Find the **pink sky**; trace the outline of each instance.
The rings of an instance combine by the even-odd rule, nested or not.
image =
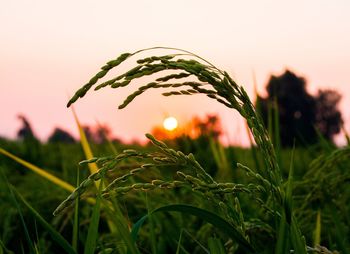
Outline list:
[[[144,1],[43,1],[12,1],[3,1],[0,11],[1,30],[0,35],[0,136],[15,137],[20,124],[15,115],[22,113],[28,117],[37,135],[44,140],[52,131],[55,125],[77,133],[72,114],[65,106],[68,98],[92,76],[104,63],[122,53],[153,46],[171,46],[185,49],[195,52],[231,74],[237,82],[245,87],[249,94],[253,95],[252,74],[254,69],[258,83],[258,89],[262,94],[270,73],[280,75],[287,67],[308,79],[310,92],[314,92],[319,88],[336,88],[343,96],[341,106],[347,129],[350,133],[350,15],[350,1],[331,1],[316,0],[302,1],[204,1],[193,0],[169,1],[160,0]],[[180,125],[195,115],[218,112],[230,140],[237,144],[246,144],[245,131],[238,114],[202,96],[164,98],[159,95],[159,91],[150,92],[140,97],[126,109],[119,111],[117,107],[134,88],[120,90],[106,89],[102,91],[91,93],[85,98],[77,102],[75,106],[81,122],[85,124],[106,123],[112,127],[114,135],[128,141],[141,137],[155,125],[161,124],[165,116],[172,115],[179,119]]]

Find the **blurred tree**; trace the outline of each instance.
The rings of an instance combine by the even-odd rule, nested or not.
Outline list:
[[[206,169],[209,174],[215,175],[218,170],[218,166],[214,158],[213,152],[211,144],[219,141],[219,137],[221,136],[222,132],[222,128],[220,119],[217,115],[211,114],[207,114],[204,118],[194,117],[189,123],[181,135],[177,136],[174,140],[175,146],[180,150],[186,154],[193,153],[198,161],[203,165],[206,165]]]
[[[88,141],[90,142],[94,142],[94,135],[93,128],[91,126],[85,125],[86,126],[82,126],[82,128]]]
[[[18,140],[22,140],[23,144],[24,153],[22,157],[27,160],[33,163],[40,163],[40,143],[39,139],[35,136],[30,124],[26,117],[23,115],[18,115],[18,119],[22,122],[22,127],[18,130],[17,135]]]
[[[322,134],[326,139],[331,140],[335,134],[339,133],[341,129],[341,126],[343,122],[341,114],[337,107],[342,96],[337,92],[333,90],[319,90],[316,99],[316,127]]]
[[[56,127],[53,132],[48,139],[48,142],[51,143],[75,143],[75,139],[74,138],[71,134],[64,130],[60,128]]]
[[[101,125],[103,124],[98,123],[95,129],[94,136],[94,141],[98,144],[102,144],[108,142],[108,140],[111,140],[111,128],[106,124]]]
[[[88,140],[96,144],[102,144],[108,142],[108,140],[113,140],[113,138],[111,136],[111,129],[107,124],[103,124],[97,123],[97,125],[95,126],[88,126],[86,125],[82,127]],[[114,139],[114,141],[118,141],[118,139]]]
[[[278,127],[280,140],[282,146],[292,146],[295,138],[297,144],[315,144],[318,140],[318,132],[324,136],[327,140],[332,141],[335,134],[339,133],[342,122],[341,114],[337,106],[341,96],[336,91],[330,90],[319,90],[317,95],[313,96],[308,93],[306,89],[306,82],[303,77],[299,77],[291,71],[287,70],[280,76],[271,76],[266,88],[268,94],[266,98],[258,97],[256,105],[261,114],[266,125],[271,125],[270,127],[277,129],[272,123],[271,118],[278,115]],[[270,124],[268,123],[270,118]]]
[[[17,135],[18,139],[25,140],[37,139],[34,134],[32,130],[31,126],[29,122],[25,116],[20,114],[19,116],[18,114],[18,118],[22,123],[22,127],[18,130]]]
[[[193,140],[198,139],[207,139],[211,138],[217,141],[222,133],[222,128],[220,120],[218,116],[214,114],[207,114],[204,118],[194,117],[185,125],[181,128],[177,128],[171,131],[167,130],[162,126],[157,126],[153,128],[151,132],[154,137],[161,140],[171,140],[180,138],[186,136]]]
[[[209,114],[204,118],[206,119],[200,119],[196,117],[192,120],[193,124],[193,130],[196,138],[203,136],[212,138],[216,140],[218,140],[218,139],[222,133],[222,128],[220,120],[218,116],[213,114]]]

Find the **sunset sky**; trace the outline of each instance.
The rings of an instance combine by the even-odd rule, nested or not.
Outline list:
[[[123,53],[154,46],[168,46],[187,49],[207,59],[230,74],[237,82],[245,87],[249,94],[253,96],[253,72],[256,77],[259,93],[264,94],[264,88],[271,74],[279,75],[287,68],[307,78],[309,92],[315,93],[318,88],[330,88],[338,90],[343,95],[341,106],[348,133],[350,129],[350,1],[297,0],[293,1],[224,1],[186,0],[168,1],[162,0],[94,1],[90,0],[60,1],[24,1],[2,1],[0,11],[0,103],[0,136],[15,137],[20,124],[16,116],[20,113],[28,118],[37,136],[45,140],[56,125],[77,135],[77,131],[71,111],[66,108],[68,97],[89,80],[104,63]],[[247,144],[245,129],[238,114],[202,96],[163,98],[158,91],[149,92],[138,98],[124,110],[116,110],[118,106],[128,94],[134,90],[136,86],[119,90],[106,89],[96,92],[92,92],[75,104],[75,108],[82,123],[94,125],[97,120],[112,127],[114,135],[127,141],[141,138],[156,125],[161,125],[164,118],[168,116],[177,117],[180,126],[196,115],[203,116],[208,113],[219,113],[228,141],[237,144]],[[340,136],[338,142],[343,142]]]

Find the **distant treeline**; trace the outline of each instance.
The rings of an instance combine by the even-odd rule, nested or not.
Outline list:
[[[293,144],[306,146],[317,143],[321,139],[333,142],[334,136],[340,132],[343,124],[342,115],[338,107],[341,96],[336,90],[318,90],[317,95],[311,95],[307,90],[307,83],[305,78],[300,77],[287,69],[281,76],[271,76],[266,86],[267,94],[265,98],[257,96],[255,105],[271,135],[275,144],[290,148]],[[215,115],[203,120],[198,118],[193,118],[191,129],[180,135],[185,135],[192,136],[191,133],[203,133],[206,135],[210,133],[217,138],[221,133],[220,119]],[[88,140],[97,144],[101,144],[111,139],[111,129],[106,125],[97,124],[95,127],[87,126],[83,127]],[[20,114],[19,118],[22,122],[22,126],[17,133],[17,138],[21,140],[34,141],[39,142],[34,133],[28,119],[24,116]],[[56,127],[48,138],[49,143],[61,142],[64,143],[73,143],[77,140],[66,130]],[[165,139],[169,138],[166,132],[159,127],[155,127],[152,132],[161,139]],[[118,138],[112,140],[121,142]]]

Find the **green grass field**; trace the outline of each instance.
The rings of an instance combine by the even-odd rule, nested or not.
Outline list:
[[[69,106],[86,95],[93,86],[97,89],[109,87],[116,88],[124,86],[137,79],[167,70],[175,72],[159,78],[138,89],[121,104],[121,109],[148,89],[169,88],[174,90],[162,94],[166,96],[202,94],[239,112],[246,121],[255,143],[252,148],[224,147],[209,135],[195,140],[179,139],[163,143],[148,134],[149,146],[129,146],[115,143],[97,144],[89,143],[81,131],[81,142],[76,144],[45,144],[0,140],[1,199],[0,210],[0,253],[265,253],[350,253],[350,189],[349,185],[350,147],[338,148],[324,140],[315,145],[288,149],[279,148],[277,134],[268,133],[244,89],[235,83],[228,74],[201,58],[187,51],[169,55],[139,59],[136,66],[127,72],[102,83],[98,83],[109,71],[139,52],[124,54],[103,66],[100,71],[70,99]],[[198,81],[180,81],[190,76],[196,77]],[[181,59],[185,55],[191,59]],[[169,83],[174,80],[182,82]]]

